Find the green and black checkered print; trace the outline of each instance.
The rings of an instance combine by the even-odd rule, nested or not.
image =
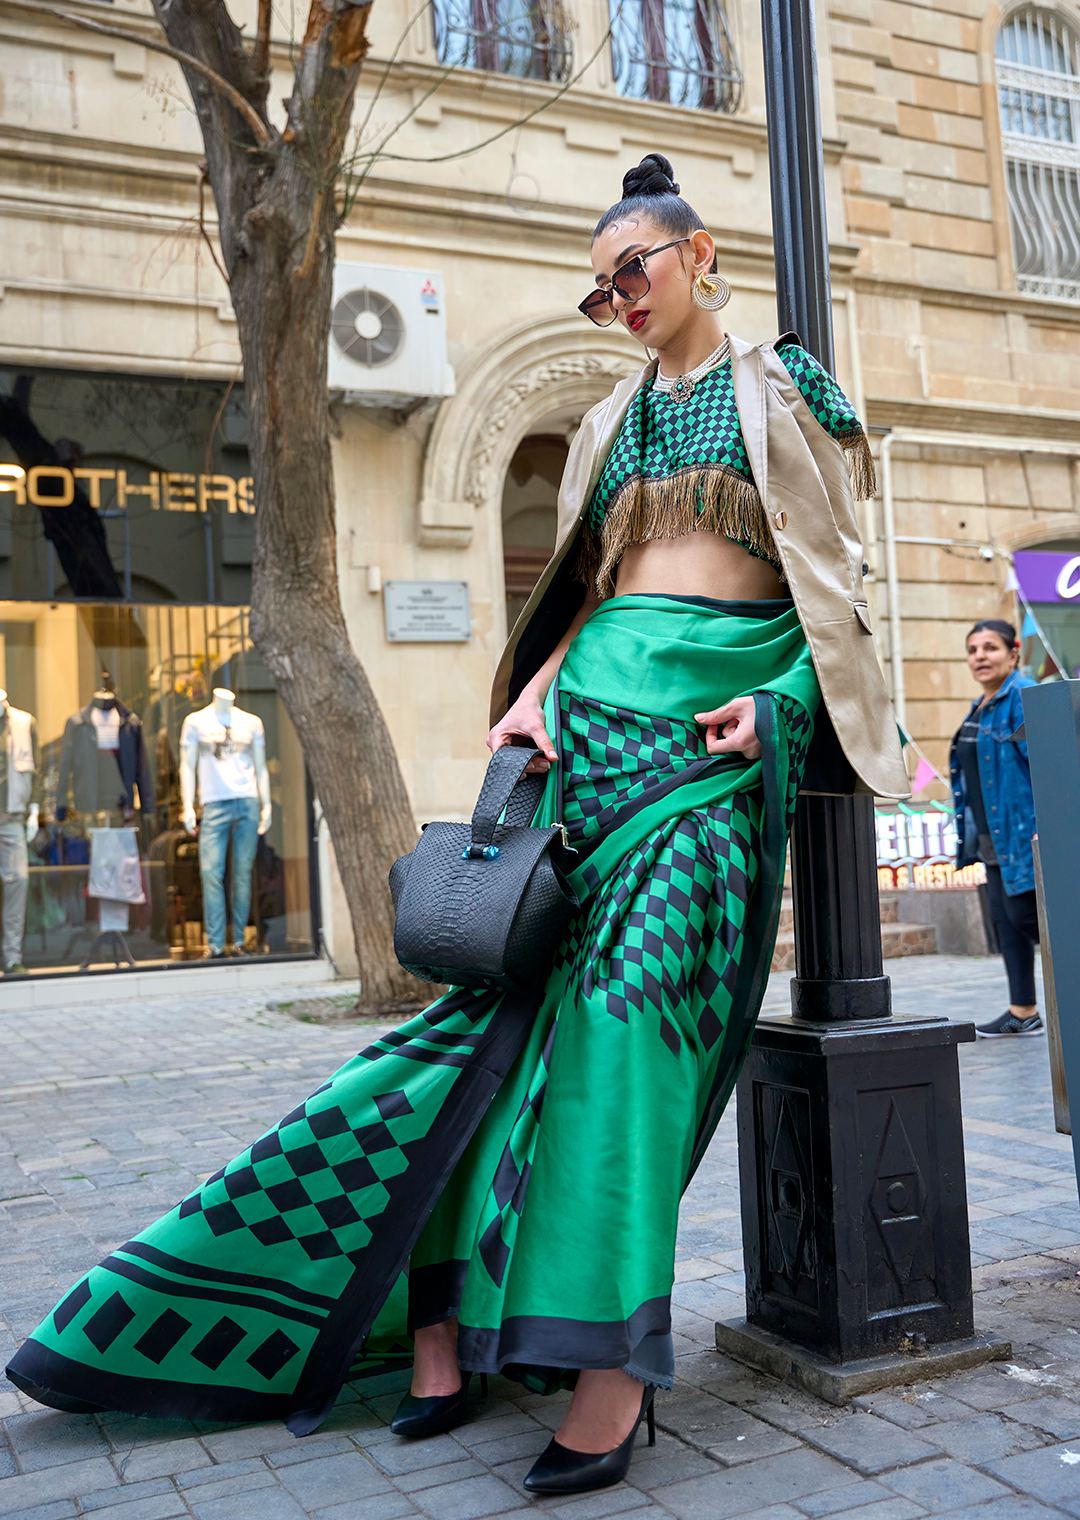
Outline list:
[[[629,411],[596,486],[588,508],[587,521],[594,532],[599,533],[612,498],[626,481],[636,475],[646,479],[665,478],[692,466],[715,465],[753,484],[753,478],[736,408],[730,360],[703,377],[688,400],[680,403],[646,385]],[[843,445],[863,432],[856,411],[833,377],[801,346],[789,342],[778,345],[776,351],[820,425]]]
[[[623,1366],[658,1384],[670,1381],[670,1296],[678,1202],[733,1086],[760,1001],[775,935],[788,825],[818,692],[795,611],[755,618],[657,596],[605,602],[575,640],[562,671],[566,824],[582,855],[573,879],[582,903],[547,981],[525,997],[455,991],[354,1058],[261,1139],[75,1285],[14,1357],[8,1375],[31,1395],[63,1409],[110,1408],[133,1414],[201,1420],[283,1419],[300,1435],[322,1421],[343,1382],[390,1348],[408,1349],[407,1330],[459,1313],[464,1367],[510,1371],[536,1388],[554,1388],[581,1366]],[[764,753],[757,763],[731,757],[668,791],[673,775],[706,759],[695,712],[753,692]],[[537,822],[554,818],[554,772]]]

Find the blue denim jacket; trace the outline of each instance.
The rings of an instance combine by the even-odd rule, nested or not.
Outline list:
[[[980,714],[977,754],[985,809],[1006,892],[1010,897],[1035,889],[1032,844],[1036,826],[1026,741],[1011,738],[1024,722],[1020,691],[1037,683],[1014,671]],[[972,862],[977,848],[973,816],[967,805],[965,782],[957,759],[958,735],[954,735],[950,750],[950,778],[954,802],[958,842],[957,866]],[[979,705],[973,702],[971,712]]]

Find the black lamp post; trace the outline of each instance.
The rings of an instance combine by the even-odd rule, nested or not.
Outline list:
[[[1009,1344],[974,1334],[957,1044],[974,1038],[974,1028],[937,1018],[892,1018],[890,984],[882,968],[873,797],[854,794],[855,778],[822,707],[794,821],[792,861],[797,974],[792,984],[792,1017],[761,1019],[737,1088],[747,1319],[717,1324],[717,1347],[839,1403],[859,1393],[1012,1354]],[[779,330],[792,331],[831,373],[834,361],[813,0],[762,0]]]

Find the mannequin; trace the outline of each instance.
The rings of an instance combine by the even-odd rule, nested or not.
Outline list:
[[[8,976],[25,974],[22,955],[29,873],[28,845],[38,833],[40,779],[36,725],[33,716],[9,705],[6,690],[0,689],[0,762],[3,772],[0,782],[0,880],[3,884],[2,943],[3,971]]]
[[[236,707],[233,692],[215,687],[211,705],[185,718],[180,740],[181,825],[191,833],[198,832],[200,869],[208,959],[220,959],[226,954],[225,871],[230,843],[233,857],[231,902],[235,956],[247,954],[242,942],[250,908],[252,870],[258,837],[266,832],[272,820],[270,781],[265,752],[265,732],[261,719]],[[202,818],[197,828],[195,813],[196,786],[202,803]]]
[[[77,813],[119,812],[128,820],[133,819],[137,806],[144,813],[152,813],[156,805],[148,753],[139,717],[117,699],[109,671],[102,670],[100,684],[87,706],[67,720],[62,741],[57,782],[57,821],[65,820],[70,802]]]

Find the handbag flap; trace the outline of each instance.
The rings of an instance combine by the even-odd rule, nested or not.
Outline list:
[[[502,968],[510,928],[531,875],[543,855],[561,838],[558,829],[494,825],[494,841],[500,852],[495,860],[464,856],[472,842],[470,825],[435,821],[426,828],[409,860],[409,870],[400,890],[395,928],[395,947],[400,955],[407,945],[407,959],[448,968],[485,963]]]

